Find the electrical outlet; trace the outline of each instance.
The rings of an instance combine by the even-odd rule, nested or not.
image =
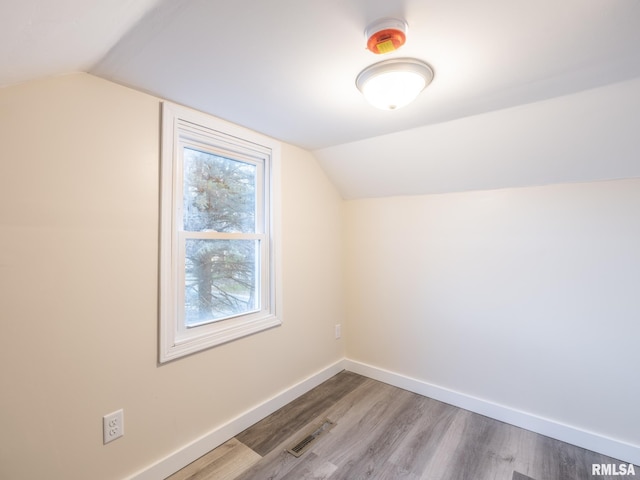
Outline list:
[[[336,339],[340,339],[341,337],[341,324],[336,324],[335,327],[335,337]]]
[[[121,409],[103,417],[103,444],[106,444],[124,435],[124,430],[123,409]]]

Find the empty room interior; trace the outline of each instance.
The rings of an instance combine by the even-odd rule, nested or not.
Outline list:
[[[234,0],[10,0],[0,3],[0,363],[0,478],[10,480],[67,480],[255,479],[561,480],[640,477],[640,2],[633,0],[534,2],[498,0]],[[284,450],[306,434],[314,439],[298,458]],[[409,79],[395,99],[391,80]],[[227,451],[241,452],[242,460],[222,460]]]

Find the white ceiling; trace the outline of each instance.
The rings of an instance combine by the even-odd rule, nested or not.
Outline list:
[[[158,0],[0,0],[0,86],[11,85],[43,77],[88,70],[108,52],[120,39]]]
[[[383,192],[374,187],[363,193],[348,170],[377,154],[379,138],[385,138],[386,146],[426,148],[420,141],[424,126],[530,103],[640,77],[640,2],[636,0],[540,0],[536,2],[515,0],[185,0],[0,0],[0,85],[6,85],[48,75],[82,70],[190,106],[315,152],[345,197],[374,196]],[[393,112],[375,110],[364,101],[354,83],[359,70],[383,58],[366,51],[363,31],[369,23],[387,15],[405,19],[409,25],[407,45],[391,56],[417,57],[428,62],[435,70],[435,80],[412,105]],[[398,188],[384,194],[427,193],[440,189],[406,187],[398,177]],[[391,173],[367,172],[371,184],[397,181]],[[482,184],[478,187],[510,186],[507,181]],[[424,173],[408,164],[405,175]],[[336,154],[348,144],[349,158]],[[401,131],[412,131],[414,136],[388,135]],[[461,169],[456,173],[462,177],[470,173]],[[353,157],[355,163],[341,167]],[[393,160],[402,167],[402,157]]]

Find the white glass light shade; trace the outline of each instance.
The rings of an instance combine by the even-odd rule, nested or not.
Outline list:
[[[433,70],[424,62],[414,59],[401,58],[382,61],[370,66],[361,72],[356,79],[356,86],[363,94],[366,100],[377,108],[388,110],[398,109],[408,104],[416,98],[419,94],[433,79]]]

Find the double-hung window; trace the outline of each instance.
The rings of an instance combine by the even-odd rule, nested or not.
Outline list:
[[[280,324],[277,302],[274,201],[275,164],[279,145],[268,138],[197,112],[165,102],[163,106],[161,190],[160,303],[160,361],[163,362],[248,335]]]

